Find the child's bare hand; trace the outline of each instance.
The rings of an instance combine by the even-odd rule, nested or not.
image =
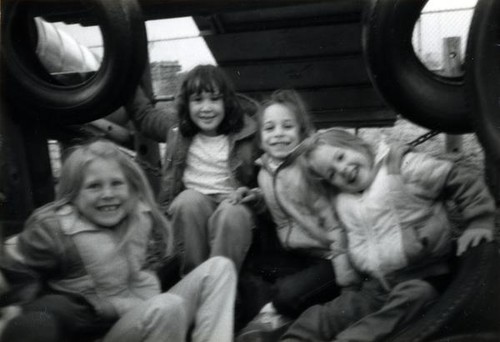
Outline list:
[[[242,201],[247,195],[250,190],[248,187],[239,187],[228,196],[228,202],[235,205],[242,203]]]
[[[260,190],[256,188],[257,189],[250,189],[247,187],[240,187],[230,194],[228,198],[228,202],[235,205],[237,204],[241,204],[253,202],[258,200],[260,195]]]
[[[493,240],[493,233],[491,229],[481,228],[473,228],[465,231],[462,235],[457,242],[457,255],[459,256],[465,252],[468,248],[477,246],[480,242],[484,240],[484,241],[488,242]]]
[[[241,203],[253,203],[259,201],[262,195],[261,190],[258,188],[252,188],[254,189],[249,189],[245,194],[241,200]]]

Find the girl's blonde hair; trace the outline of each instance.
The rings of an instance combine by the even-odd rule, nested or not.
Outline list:
[[[308,110],[302,98],[295,90],[287,89],[281,89],[272,93],[269,98],[262,103],[257,113],[257,119],[260,133],[262,131],[263,123],[263,115],[265,110],[272,105],[276,104],[280,104],[284,106],[293,113],[299,127],[299,141],[303,140],[315,132],[315,130],[309,115]],[[260,134],[258,134],[259,142],[260,144]]]
[[[136,205],[139,201],[144,203],[150,208],[153,221],[153,230],[160,233],[166,245],[166,254],[171,254],[173,247],[173,233],[170,225],[158,208],[152,191],[148,181],[142,169],[114,143],[103,139],[98,139],[71,148],[66,155],[61,168],[60,178],[56,192],[56,200],[40,208],[27,220],[27,226],[32,222],[48,216],[52,216],[55,211],[68,204],[72,204],[80,192],[84,178],[86,169],[90,163],[98,159],[116,162],[122,170],[130,188],[131,195],[135,197]],[[141,227],[130,227],[129,231],[125,232],[123,236],[123,244],[127,243],[129,235],[133,233],[132,229],[141,229]]]
[[[366,155],[373,165],[374,162],[375,154],[369,143],[363,139],[345,130],[336,128],[332,128],[324,131],[318,132],[301,143],[301,144],[298,148],[301,152],[301,167],[303,168],[306,181],[313,187],[319,190],[329,188],[333,186],[325,180],[315,171],[310,162],[310,155],[319,145],[327,145],[344,148],[351,149]]]

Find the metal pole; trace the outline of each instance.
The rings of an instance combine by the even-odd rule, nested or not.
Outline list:
[[[443,39],[443,69],[445,77],[458,77],[462,75],[461,68],[461,37],[448,37]],[[446,153],[451,153],[457,155],[461,155],[463,152],[463,135],[458,135],[446,134],[445,139],[445,149]]]

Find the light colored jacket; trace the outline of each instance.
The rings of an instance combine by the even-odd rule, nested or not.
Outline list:
[[[301,167],[292,159],[287,160],[276,168],[272,165],[271,160],[266,153],[257,162],[261,167],[258,177],[258,182],[263,194],[266,204],[276,226],[279,239],[284,249],[298,250],[311,255],[326,258],[330,258],[332,254],[331,245],[335,240],[337,236],[336,230],[340,227],[338,222],[334,215],[332,199],[319,195],[315,196],[305,183]]]
[[[145,205],[141,204],[136,215],[132,215],[128,223],[134,233],[127,235],[127,243],[121,246],[121,238],[127,227],[123,226],[112,229],[99,228],[82,218],[72,206],[67,205],[52,213],[34,221],[6,245],[4,257],[0,265],[8,278],[10,272],[22,272],[35,275],[34,279],[44,284],[53,291],[82,296],[95,308],[98,315],[107,318],[117,318],[143,301],[160,293],[160,287],[156,276],[143,268],[152,224],[149,210]],[[9,284],[14,288],[20,289],[33,284]]]
[[[339,217],[347,231],[351,259],[356,268],[377,278],[382,279],[387,275],[410,270],[422,277],[448,273],[447,262],[452,250],[452,238],[451,227],[445,206],[445,200],[453,200],[461,211],[469,229],[474,228],[493,228],[494,203],[482,180],[456,166],[452,162],[437,159],[425,154],[409,152],[400,160],[394,159],[390,148],[381,150],[377,158],[380,167],[371,186],[360,194],[343,193],[338,195],[336,208]]]
[[[347,243],[345,233],[335,215],[333,194],[319,193],[313,190],[304,180],[303,169],[299,164],[300,152],[297,150],[277,167],[273,166],[271,160],[265,153],[257,162],[261,167],[258,177],[258,182],[263,194],[264,199],[276,226],[278,238],[284,248],[313,256],[331,260],[335,273],[337,284],[341,286],[351,285],[359,281],[358,275],[352,266],[346,252]]]

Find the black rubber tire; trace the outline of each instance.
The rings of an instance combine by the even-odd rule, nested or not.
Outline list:
[[[412,35],[414,26],[427,0],[371,0],[363,13],[362,32],[363,52],[372,82],[389,105],[398,113],[420,125],[431,129],[453,134],[472,132],[473,126],[469,118],[469,111],[465,101],[465,87],[463,78],[450,78],[442,77],[428,70],[420,61],[414,51],[412,44]]]
[[[65,86],[57,83],[41,65],[35,53],[32,25],[33,20],[30,14],[30,7],[35,3],[23,0],[12,1],[5,1],[2,11],[2,67],[3,71],[2,82],[10,103],[22,110],[16,111],[22,118],[67,124],[77,124],[91,121],[109,114],[124,104],[126,100],[132,96],[143,73],[147,59],[147,41],[145,25],[140,7],[136,0],[81,0],[82,6],[89,7],[95,15],[103,37],[104,55],[101,66],[94,76],[85,82],[74,86]],[[43,6],[50,6],[50,1],[46,0]],[[36,5],[41,5],[39,0]]]
[[[457,260],[458,264],[454,278],[441,297],[420,319],[412,323],[408,327],[392,336],[386,341],[410,341],[414,342],[425,341],[461,341],[460,338],[468,336],[468,341],[500,341],[500,290],[498,286],[500,279],[500,257],[498,244],[492,242],[481,244],[477,247],[469,249],[466,253]]]
[[[469,31],[466,66],[466,80],[474,119],[477,129],[477,135],[489,158],[493,158],[495,164],[500,165],[500,67],[500,51],[499,47],[500,41],[500,2],[492,0],[478,0]]]

